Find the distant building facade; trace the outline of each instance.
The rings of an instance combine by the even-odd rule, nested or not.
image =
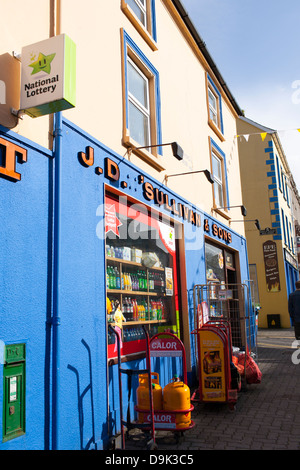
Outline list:
[[[260,307],[258,318],[258,326],[263,328],[278,326],[286,328],[290,327],[290,321],[287,304],[288,296],[295,288],[295,283],[298,278],[298,269],[297,246],[295,227],[295,214],[299,212],[299,196],[285,155],[277,132],[244,117],[240,117],[237,124],[243,200],[248,212],[245,226],[249,257],[250,275],[256,294],[256,302]],[[248,220],[259,220],[259,229]]]

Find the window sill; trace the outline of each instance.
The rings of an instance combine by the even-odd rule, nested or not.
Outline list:
[[[214,207],[211,209],[214,213],[215,212],[220,215],[227,220],[230,220],[231,218],[231,217],[228,213],[228,212],[221,209],[215,208]]]
[[[208,119],[208,123],[211,128],[217,135],[222,142],[225,141],[225,137],[224,136],[220,130],[216,125],[211,119]]]
[[[127,17],[140,34],[148,45],[154,51],[158,50],[157,44],[156,42],[149,33],[144,26],[138,19],[126,2],[126,0],[122,0],[121,3],[121,8],[123,12]]]
[[[136,155],[155,169],[160,172],[165,170],[166,168],[161,164],[160,160],[160,156],[156,156],[151,153],[145,149],[138,149],[136,148],[141,146],[129,136],[125,136],[123,139],[123,145],[127,147],[129,149],[128,150],[132,149],[132,153]]]

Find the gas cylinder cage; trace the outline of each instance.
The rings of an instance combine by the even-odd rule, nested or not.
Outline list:
[[[233,353],[239,351],[251,354],[253,357],[257,358],[257,330],[255,313],[251,298],[249,287],[246,283],[236,284],[227,284],[212,281],[206,284],[198,284],[194,286],[193,291],[194,313],[194,330],[201,328],[199,322],[203,323],[210,321],[226,320],[230,325],[231,329],[232,345]],[[197,342],[195,342],[195,347],[196,357],[198,357],[197,346]]]

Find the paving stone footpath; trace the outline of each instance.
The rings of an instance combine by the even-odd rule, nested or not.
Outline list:
[[[231,411],[227,404],[196,404],[192,416],[195,423],[195,427],[183,433],[182,437],[177,442],[174,438],[174,434],[166,431],[156,431],[156,442],[159,450],[193,451],[202,450],[300,450],[300,349],[296,349],[294,330],[290,329],[258,329],[257,363],[262,373],[262,380],[260,384],[248,384],[245,391],[240,391],[235,410]],[[145,449],[145,440],[141,438],[141,433],[133,431],[133,436],[126,443],[126,449],[138,450]]]

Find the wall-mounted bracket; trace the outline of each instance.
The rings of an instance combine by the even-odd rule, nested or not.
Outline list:
[[[23,119],[23,115],[25,114],[25,111],[21,109],[18,110],[14,108],[11,108],[11,114],[15,116],[19,119]]]
[[[21,61],[21,53],[16,51],[12,51],[12,54],[14,58],[20,61]]]

